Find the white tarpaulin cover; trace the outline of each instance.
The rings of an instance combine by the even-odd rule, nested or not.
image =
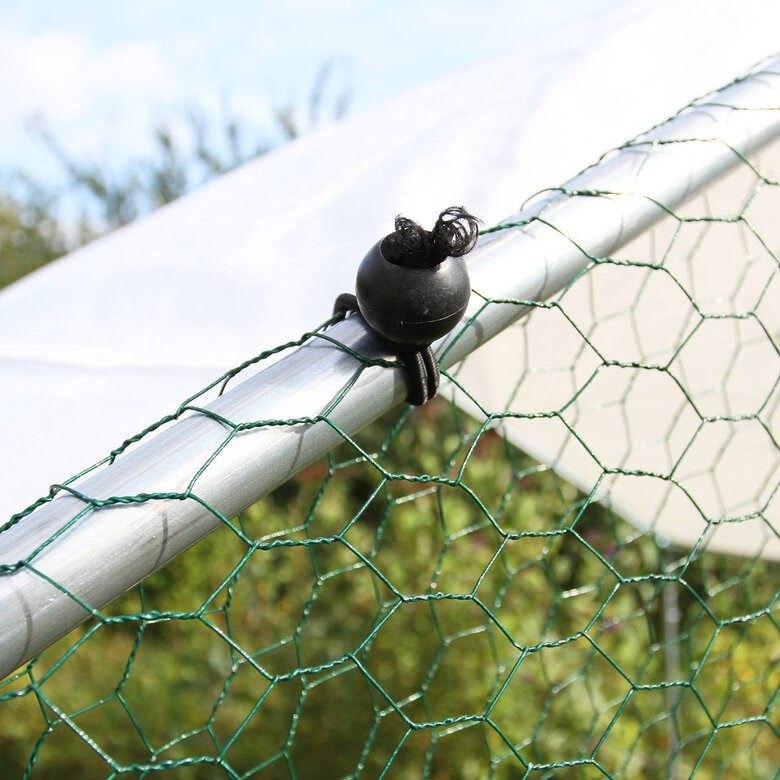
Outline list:
[[[611,10],[580,20],[531,46],[445,78],[368,112],[315,133],[268,154],[148,217],[53,263],[0,292],[0,422],[5,446],[0,451],[0,519],[18,511],[58,482],[97,460],[128,436],[175,408],[181,400],[224,370],[269,347],[295,337],[328,317],[335,295],[352,287],[356,265],[370,245],[387,232],[399,211],[429,225],[443,206],[463,203],[490,225],[513,211],[533,192],[565,181],[604,152],[668,116],[695,97],[725,83],[777,47],[780,4],[772,0],[655,1],[619,2]]]

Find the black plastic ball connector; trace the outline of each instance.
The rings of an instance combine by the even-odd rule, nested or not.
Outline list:
[[[342,293],[335,302],[334,313],[358,311],[373,330],[394,344],[406,367],[408,393],[407,402],[420,406],[436,394],[440,379],[439,367],[430,344],[447,334],[458,324],[466,310],[471,290],[467,267],[462,257],[474,247],[478,234],[478,219],[461,207],[451,207],[441,213],[432,231],[427,231],[412,221],[400,216],[395,219],[395,231],[378,242],[371,248],[359,266],[356,282],[356,295]]]

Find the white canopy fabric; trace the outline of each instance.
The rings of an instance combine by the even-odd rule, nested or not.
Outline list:
[[[96,461],[124,439],[175,408],[181,400],[226,369],[267,348],[291,339],[327,318],[336,295],[352,288],[355,268],[369,246],[388,231],[397,212],[430,224],[443,206],[463,203],[489,225],[515,210],[532,192],[564,181],[604,152],[670,115],[694,97],[721,85],[775,49],[780,7],[776,0],[631,1],[581,20],[530,46],[438,81],[373,110],[300,139],[250,163],[156,213],[51,264],[0,292],[0,423],[4,444],[0,454],[0,519],[20,510],[56,483]]]

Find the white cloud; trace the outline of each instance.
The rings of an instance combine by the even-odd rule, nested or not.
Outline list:
[[[39,142],[30,139],[29,124],[34,117],[41,117],[61,143],[78,154],[97,152],[105,157],[104,145],[110,134],[111,145],[125,153],[136,151],[148,138],[150,107],[170,100],[177,92],[177,79],[162,47],[156,43],[145,41],[123,42],[113,46],[100,48],[90,42],[87,37],[73,32],[55,30],[33,33],[6,30],[0,32],[0,105],[3,111],[0,126],[0,166],[7,168],[18,167],[45,176],[53,174],[52,161]]]
[[[148,149],[151,142],[150,128],[161,121],[173,122],[173,131],[192,105],[219,122],[225,111],[243,118],[250,126],[269,127],[272,115],[267,97],[261,91],[221,84],[218,72],[213,79],[199,77],[193,72],[204,56],[203,45],[196,37],[178,34],[164,38],[166,43],[146,40],[123,41],[110,46],[94,44],[94,38],[73,31],[57,30],[27,33],[0,29],[0,169],[19,167],[40,177],[57,177],[60,171],[42,145],[29,135],[30,120],[39,116],[61,144],[79,159],[96,159],[105,164],[122,164],[125,160]]]
[[[67,120],[83,115],[91,104],[119,97],[128,92],[147,96],[162,94],[170,85],[172,76],[159,45],[147,42],[122,43],[105,51],[98,51],[91,47],[85,38],[73,33],[55,31],[32,34],[0,32],[0,104],[4,106],[5,122],[13,121],[36,112],[42,112],[53,118]]]

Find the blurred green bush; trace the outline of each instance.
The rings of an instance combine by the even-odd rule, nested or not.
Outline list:
[[[771,720],[780,676],[776,609],[777,565],[664,549],[651,536],[641,533],[540,466],[439,399],[420,410],[390,413],[356,438],[394,477],[389,480],[345,442],[324,463],[310,468],[236,518],[233,527],[255,543],[248,545],[228,528],[218,531],[104,611],[104,620],[78,629],[0,687],[0,750],[3,778],[146,777],[159,773],[179,778],[520,777],[584,778],[597,777],[773,777],[778,739]],[[679,628],[671,634],[663,619],[671,597],[681,612]]]

